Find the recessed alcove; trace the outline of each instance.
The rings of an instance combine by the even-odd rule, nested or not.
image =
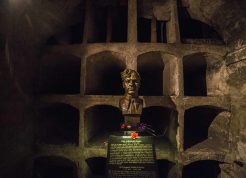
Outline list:
[[[52,54],[45,56],[41,59],[39,70],[37,72],[37,79],[35,85],[35,89],[36,93],[41,94],[75,94],[80,93],[80,76],[81,62],[80,58],[72,55],[63,55],[59,54],[55,53],[57,54]]]
[[[215,29],[211,26],[201,21],[193,19],[192,18],[189,13],[187,9],[187,8],[182,6],[182,0],[178,0],[178,8],[179,20],[180,34],[182,42],[186,43],[189,39],[204,39],[204,42],[205,44],[207,39],[210,43],[214,41],[215,43],[218,42],[222,43],[223,42],[221,37]],[[194,40],[192,41],[195,42]]]
[[[175,164],[176,163],[171,162],[168,160],[160,159],[162,160],[157,160],[157,164],[159,173],[159,177],[161,178],[165,178],[168,177],[169,173],[169,172],[173,167]]]
[[[206,71],[207,65],[206,58],[203,53],[196,53],[190,55],[184,56],[183,61],[183,67],[184,87],[184,95],[187,96],[207,96],[207,90]]]
[[[89,22],[87,25],[87,42],[90,43],[112,42],[126,42],[127,40],[127,14],[128,16],[127,9],[127,2],[128,1],[125,0],[121,1],[113,1],[111,2],[93,1],[90,4],[89,10],[86,15],[89,16]]]
[[[106,158],[102,157],[94,157],[86,159],[87,166],[88,166],[90,170],[90,174],[89,177],[98,178],[103,178],[105,177],[106,165],[106,160],[107,162]]]
[[[212,160],[204,160],[200,161],[194,162],[190,164],[183,167],[182,178],[218,178],[220,174],[221,171],[219,166],[220,164],[220,162]]]
[[[121,3],[123,5],[118,5],[112,8],[109,7],[109,11],[111,11],[111,14],[109,14],[112,18],[112,36],[111,40],[108,36],[110,42],[127,42],[127,23],[128,13],[127,6],[127,2],[128,1],[125,0],[121,1]]]
[[[107,28],[107,9],[106,7],[102,7],[99,5],[94,4],[90,3],[91,4],[89,8],[87,4],[87,8],[90,10],[86,11],[86,18],[88,18],[90,19],[90,23],[88,23],[86,27],[88,32],[87,31],[86,37],[87,35],[87,43],[93,43],[106,42]]]
[[[120,74],[126,67],[124,60],[124,56],[123,56],[118,53],[108,51],[104,51],[93,55],[88,57],[86,63],[86,85],[85,94],[88,95],[120,95],[124,94],[124,92],[122,86],[121,74]]]
[[[153,106],[145,108],[144,107],[141,117],[141,122],[146,123],[148,126],[149,124],[154,131],[157,136],[158,137],[162,137],[162,141],[164,141],[168,144],[170,143],[175,146],[176,144],[176,139],[177,125],[178,127],[177,120],[177,113],[176,111],[169,108],[167,108],[159,106]]]
[[[151,38],[151,19],[143,18],[144,17],[139,17],[138,20],[137,25],[138,29],[137,27],[138,31],[138,41],[141,42],[150,42]]]
[[[102,146],[104,145],[104,143],[108,138],[109,134],[115,132],[120,131],[120,125],[123,121],[123,117],[120,110],[116,107],[108,105],[95,105],[85,110],[85,142],[89,144],[98,144]]]
[[[141,86],[139,92],[140,95],[144,95],[145,96],[150,95],[155,96],[159,96],[163,95],[163,77],[164,65],[162,57],[160,52],[150,52],[139,55],[137,61],[137,71],[139,72],[141,79]]]
[[[167,34],[166,36],[167,29],[166,31],[167,22],[165,21],[157,20],[156,24],[157,34],[157,42],[160,43],[167,43]]]
[[[53,156],[45,156],[34,159],[33,170],[32,178],[73,178],[77,178],[77,167],[75,163],[70,160],[66,158]]]
[[[166,43],[167,41],[167,31],[166,27],[167,25],[167,21],[170,20],[170,12],[169,2],[167,1],[162,1],[142,0],[137,0],[137,40],[138,42],[151,43]]]
[[[138,20],[138,24],[137,22],[138,28],[138,42],[151,42],[151,29],[152,23],[154,23],[151,19],[146,18],[142,17],[139,17]],[[167,42],[166,29],[166,21],[162,21],[156,20],[155,23],[155,26],[156,34],[152,34],[157,38],[153,40],[159,43],[165,43]]]
[[[198,106],[189,109],[185,111],[184,120],[184,149],[187,149],[192,147],[200,143],[200,144],[204,141],[208,139],[209,139],[209,142],[204,143],[205,147],[209,148],[209,145],[218,143],[218,141],[213,143],[213,142],[214,141],[210,139],[224,140],[225,134],[221,134],[224,132],[228,132],[228,130],[221,130],[222,127],[223,129],[223,125],[219,126],[220,124],[224,124],[224,127],[228,127],[229,121],[228,122],[228,117],[223,116],[217,117],[220,113],[224,111],[223,109],[217,107],[207,106]],[[214,132],[218,133],[213,136],[214,137],[209,138],[209,131]],[[223,144],[219,146],[223,147]],[[205,144],[210,144],[208,145]]]
[[[78,144],[79,130],[79,110],[67,104],[64,104],[58,103],[56,104],[48,105],[39,109],[39,116],[37,121],[36,122],[37,138],[38,142],[48,144],[60,145],[67,144]]]

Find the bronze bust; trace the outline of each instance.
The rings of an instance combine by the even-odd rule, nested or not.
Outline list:
[[[125,93],[124,97],[120,99],[119,103],[119,107],[121,110],[125,120],[126,125],[129,125],[134,126],[138,123],[140,122],[140,116],[142,113],[143,104],[143,100],[139,98],[138,94],[138,90],[140,86],[140,78],[139,74],[135,71],[131,69],[126,69],[121,73],[121,77],[123,82],[123,87],[125,91]]]

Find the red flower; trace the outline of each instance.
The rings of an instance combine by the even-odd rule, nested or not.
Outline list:
[[[125,124],[124,123],[120,125],[120,128],[123,129],[125,128]]]
[[[139,136],[137,132],[131,132],[131,138],[134,139],[135,139]]]

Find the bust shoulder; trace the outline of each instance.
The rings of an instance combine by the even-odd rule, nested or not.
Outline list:
[[[119,106],[121,110],[127,110],[128,108],[128,107],[130,100],[126,99],[128,98],[122,97],[119,102]]]

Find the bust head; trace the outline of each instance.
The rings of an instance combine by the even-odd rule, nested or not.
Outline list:
[[[127,95],[133,97],[138,97],[138,90],[140,86],[140,78],[139,74],[135,71],[131,69],[126,69],[121,73],[121,77],[123,82],[123,87],[125,90],[125,95]]]

